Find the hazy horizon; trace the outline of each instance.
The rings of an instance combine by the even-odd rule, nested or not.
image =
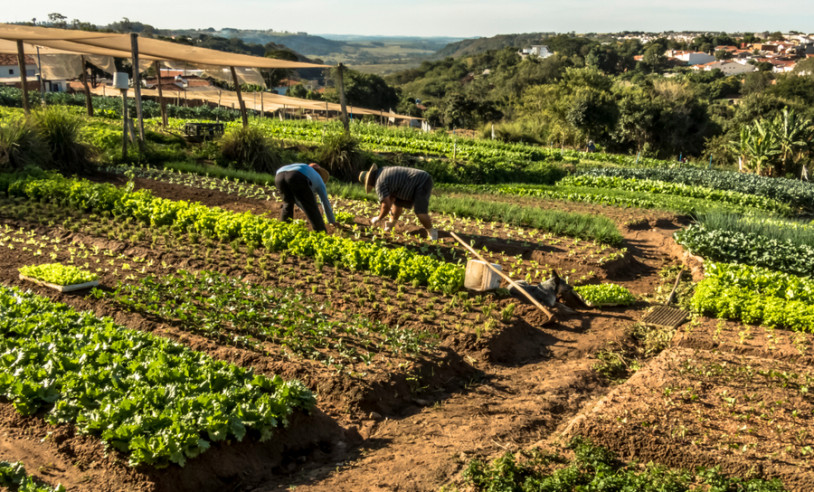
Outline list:
[[[781,0],[770,5],[754,0],[742,0],[733,10],[732,3],[721,0],[691,0],[679,3],[626,0],[607,2],[592,0],[559,1],[544,3],[527,0],[508,0],[501,2],[451,0],[444,2],[418,0],[408,3],[389,0],[361,0],[352,3],[326,0],[279,1],[235,0],[228,5],[206,1],[169,3],[157,0],[144,0],[138,3],[126,4],[97,0],[90,0],[77,4],[43,0],[33,8],[23,3],[10,2],[3,9],[3,22],[47,21],[49,13],[57,12],[67,17],[68,22],[74,19],[103,26],[127,18],[163,29],[187,29],[228,28],[304,32],[316,35],[333,35],[437,37],[473,38],[513,33],[540,32],[699,31],[753,32],[794,30],[808,32],[806,27],[814,25],[814,12],[809,3],[797,0]]]

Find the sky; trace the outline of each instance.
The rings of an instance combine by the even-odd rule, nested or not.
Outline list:
[[[686,30],[705,31],[797,31],[814,32],[814,8],[809,0],[672,0],[343,0],[196,0],[142,0],[134,1],[82,0],[71,2],[51,0],[38,0],[29,5],[26,1],[5,0],[0,15],[1,22],[44,21],[52,11],[60,13],[68,18],[103,25],[120,20],[125,17],[161,28],[235,28],[331,34],[485,37],[501,34],[531,32],[594,32]]]

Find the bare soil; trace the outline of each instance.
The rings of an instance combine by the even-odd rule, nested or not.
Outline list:
[[[814,404],[808,394],[808,387],[814,380],[814,367],[806,364],[786,362],[771,358],[700,349],[674,348],[665,351],[627,381],[605,397],[590,410],[574,420],[565,435],[582,435],[616,452],[625,459],[657,462],[669,466],[690,469],[700,466],[719,465],[724,473],[742,477],[778,478],[791,490],[807,491],[814,489],[814,466],[810,463],[814,440]]]

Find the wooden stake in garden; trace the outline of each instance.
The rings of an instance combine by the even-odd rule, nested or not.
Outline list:
[[[82,68],[82,76],[81,80],[84,88],[85,96],[86,107],[88,116],[93,116],[94,111],[93,107],[92,98],[89,87],[88,82],[88,78],[85,59],[83,55],[80,57]]]
[[[344,88],[344,77],[343,75],[344,67],[342,63],[340,63],[337,68],[338,77],[337,80],[337,85],[339,94],[341,110],[342,114],[342,121],[346,135],[349,133],[349,124],[347,108],[346,103],[346,98]]]
[[[248,121],[246,109],[243,99],[239,81],[237,76],[235,67],[231,66],[230,68],[233,80],[236,90],[237,97],[241,113],[243,126],[244,128],[248,128]]]
[[[22,40],[17,40],[18,64],[20,72],[20,76],[22,93],[22,101],[24,112],[26,116],[30,115],[30,111],[28,97],[27,79],[24,48]]]
[[[140,86],[141,85],[140,78],[139,56],[138,49],[138,33],[131,33],[131,42],[133,73],[133,80],[134,96],[136,104],[136,109],[138,121],[138,136],[139,150],[141,150],[144,142],[144,132],[142,106]]]
[[[455,239],[479,260],[485,263],[488,268],[501,277],[522,294],[545,314],[548,316],[546,323],[550,321],[554,318],[554,314],[545,307],[530,294],[513,280],[501,271],[492,266],[491,262],[485,260],[480,254],[453,232],[449,234]]]
[[[162,126],[165,127],[168,125],[168,119],[167,112],[166,103],[163,97],[163,91],[161,83],[160,62],[156,60],[154,63],[154,67],[157,75],[157,85],[159,101],[160,109],[162,120]]]

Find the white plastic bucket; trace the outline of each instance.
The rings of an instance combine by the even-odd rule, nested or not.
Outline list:
[[[123,72],[115,72],[113,78],[113,87],[119,89],[129,89],[129,77],[127,73]]]
[[[484,291],[493,290],[499,287],[502,278],[496,273],[487,267],[487,263],[479,260],[468,260],[466,268],[464,286],[468,289],[478,291]],[[502,271],[502,267],[497,264],[492,264],[497,270]]]

